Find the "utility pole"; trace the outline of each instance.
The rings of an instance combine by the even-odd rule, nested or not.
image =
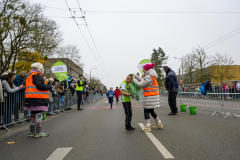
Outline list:
[[[179,87],[180,85],[180,80],[181,82],[180,73],[180,67],[179,70]]]
[[[183,68],[183,59],[175,57],[173,58],[182,60],[182,84],[184,87],[184,81]],[[180,74],[180,70],[179,68],[179,72]]]
[[[182,81],[184,87],[184,81],[183,68],[183,58],[182,61]]]

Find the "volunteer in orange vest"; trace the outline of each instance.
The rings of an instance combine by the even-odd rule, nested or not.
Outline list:
[[[25,92],[25,106],[24,110],[31,111],[30,124],[30,132],[28,136],[31,137],[37,137],[35,138],[41,137],[45,137],[49,135],[49,134],[44,132],[42,129],[42,112],[47,111],[48,111],[48,107],[49,91],[50,90],[52,89],[52,85],[47,84],[43,76],[44,70],[43,66],[42,64],[38,62],[39,63],[33,63],[31,66],[32,70],[28,73],[26,80],[24,81],[26,89]]]
[[[160,107],[159,90],[158,82],[157,81],[158,75],[154,69],[152,68],[156,65],[153,63],[151,64],[147,64],[143,66],[144,78],[142,79],[139,77],[135,75],[134,74],[134,78],[133,82],[140,88],[143,88],[144,90],[144,107],[145,123],[146,125],[144,129],[143,128],[142,131],[149,132],[151,131],[150,114],[149,116],[149,112],[155,120],[156,122],[156,126],[153,126],[154,129],[158,129],[163,127],[163,126],[159,118],[156,113],[155,114],[154,108]]]

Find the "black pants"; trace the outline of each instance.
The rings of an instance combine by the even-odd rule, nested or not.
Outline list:
[[[172,92],[169,92],[168,98],[168,102],[172,112],[175,113],[179,110],[178,109],[176,105],[176,99],[178,92],[170,91]]]
[[[82,100],[82,92],[81,91],[77,91],[78,101],[78,105],[77,103],[78,107],[79,108],[80,108]]]
[[[131,125],[132,113],[131,102],[123,102],[123,106],[125,111],[126,118],[125,119],[125,127],[130,127]]]
[[[144,115],[145,119],[150,119],[150,117],[149,112],[155,120],[156,117],[157,119],[157,115],[154,111],[154,109],[144,109]]]
[[[109,97],[109,102],[111,105],[111,109],[112,107],[113,101],[113,97]]]

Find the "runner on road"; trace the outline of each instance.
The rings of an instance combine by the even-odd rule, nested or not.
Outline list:
[[[107,95],[106,95],[108,99],[110,104],[111,104],[111,110],[112,108],[113,100],[115,93],[114,94],[113,89],[111,86],[110,91],[108,91]]]
[[[151,64],[147,64],[143,66],[144,78],[142,79],[139,77],[134,75],[133,80],[134,84],[138,86],[139,88],[143,88],[144,90],[144,113],[146,126],[141,130],[147,132],[151,132],[151,126],[149,112],[155,120],[156,122],[156,126],[153,126],[154,129],[163,128],[163,126],[159,118],[155,112],[154,113],[154,108],[160,107],[159,96],[159,88],[157,80],[158,76],[158,75],[154,69],[152,68],[156,65],[153,63]]]
[[[125,120],[125,132],[132,132],[136,129],[131,126],[132,113],[131,102],[131,96],[133,99],[133,97],[130,92],[130,87],[129,83],[130,84],[132,80],[132,76],[134,75],[130,74],[129,74],[125,80],[121,83],[120,88],[122,100],[122,102],[125,112],[126,117]]]
[[[114,91],[116,99],[116,103],[117,105],[119,101],[119,97],[121,94],[120,90],[119,90],[117,86],[115,91]]]

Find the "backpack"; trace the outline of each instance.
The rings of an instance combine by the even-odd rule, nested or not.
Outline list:
[[[201,94],[205,95],[206,90],[205,89],[206,84],[207,86],[207,82],[203,84],[202,83],[200,90]]]

